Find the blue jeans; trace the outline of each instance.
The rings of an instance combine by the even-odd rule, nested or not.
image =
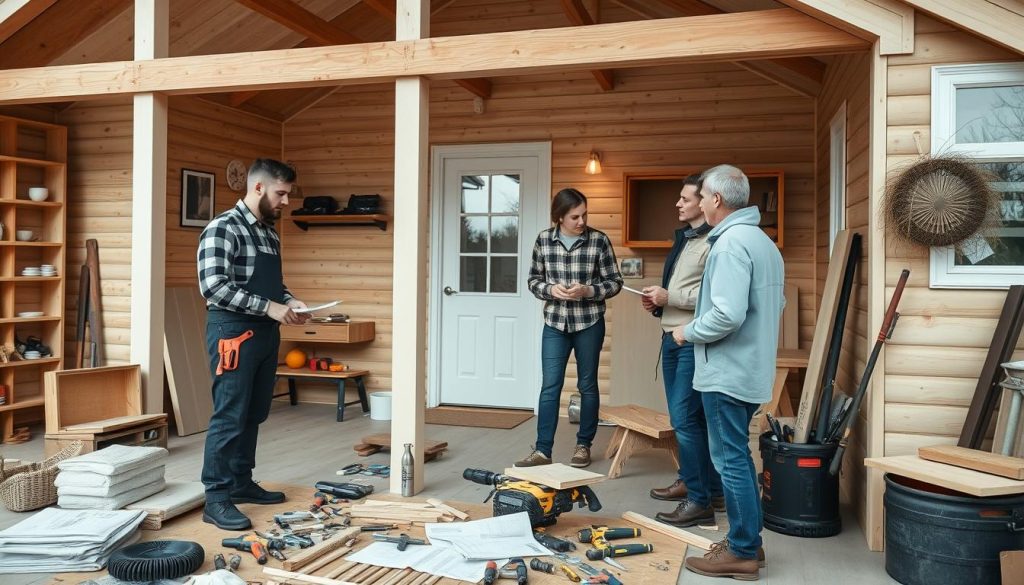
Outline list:
[[[752,417],[759,405],[745,402],[719,392],[701,392],[708,425],[710,453],[715,467],[721,475],[729,524],[728,540],[730,550],[739,558],[754,559],[761,544],[762,513],[756,479],[756,473],[748,442],[748,430]]]
[[[599,392],[597,380],[600,353],[605,335],[605,323],[603,317],[589,328],[572,333],[566,333],[545,324],[542,336],[542,387],[539,399],[537,437],[535,449],[551,457],[559,410],[564,377],[570,352],[574,352],[577,364],[578,389],[581,395],[580,422],[575,443],[590,447],[597,433],[599,406]]]
[[[687,487],[688,499],[701,506],[708,507],[711,497],[721,496],[723,492],[721,478],[713,466],[708,445],[708,429],[701,396],[693,387],[694,367],[694,345],[686,342],[682,347],[676,344],[671,333],[663,333],[662,346],[662,366],[669,418],[676,435],[680,465],[677,476]]]

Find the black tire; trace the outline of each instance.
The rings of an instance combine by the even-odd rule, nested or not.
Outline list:
[[[205,557],[205,550],[197,543],[189,541],[164,540],[138,543],[118,550],[108,560],[108,571],[111,576],[124,581],[154,581],[164,579],[172,579],[190,575],[203,564]]]

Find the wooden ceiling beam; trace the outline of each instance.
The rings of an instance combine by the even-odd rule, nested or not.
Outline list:
[[[572,24],[576,26],[590,26],[596,24],[594,19],[587,10],[581,0],[561,0],[564,12]],[[614,74],[612,70],[608,69],[592,70],[591,73],[603,91],[608,91],[614,89]]]
[[[134,0],[76,0],[72,2],[58,2],[34,18],[0,45],[0,69],[43,67],[65,53],[80,41],[88,36],[114,16],[127,10]]]
[[[142,61],[123,61],[0,71],[0,104],[96,99],[156,91],[177,95],[218,92],[383,83],[405,76],[425,76],[436,79],[536,74],[578,70],[764,59],[861,52],[871,47],[867,41],[791,9],[780,9],[705,16],[599,24],[590,26],[517,31],[353,45],[192,56]],[[254,64],[275,72],[273,76],[252,76]]]
[[[396,16],[396,0],[362,0],[363,3],[386,18],[394,20]],[[436,1],[431,1],[431,16],[435,15],[452,4],[455,0],[449,0],[440,2]]]
[[[361,43],[361,39],[290,0],[234,0],[245,6],[322,45],[340,45]]]
[[[58,0],[2,0],[0,4],[0,43],[2,43],[54,4]]]
[[[961,28],[1019,54],[1024,54],[1024,5],[1020,0],[986,1],[979,1],[967,3],[947,0],[902,0],[907,4],[954,26]]]
[[[878,37],[881,55],[914,53],[914,3],[903,0],[778,0],[780,3],[815,17],[836,27],[871,41]],[[975,2],[969,7],[958,0],[964,7],[964,12],[973,12],[974,4],[983,9],[990,2]],[[1019,30],[1015,30],[1016,37],[1020,36]]]

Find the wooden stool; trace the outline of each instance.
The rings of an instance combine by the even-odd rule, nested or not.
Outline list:
[[[677,468],[679,467],[678,446],[673,429],[666,414],[636,405],[623,405],[619,406],[601,406],[599,418],[618,424],[609,444],[606,457],[614,457],[607,475],[609,479],[618,477],[626,460],[635,453],[650,448],[659,448],[668,450]]]
[[[275,395],[274,397],[288,395],[291,405],[297,405],[296,379],[303,379],[312,380],[337,384],[338,396],[336,422],[343,422],[345,407],[349,405],[360,404],[364,413],[369,412],[369,406],[363,378],[369,374],[369,370],[348,370],[340,372],[318,371],[277,367],[276,378],[287,378],[289,392]],[[353,401],[345,402],[345,382],[349,379],[353,380],[357,389],[358,399]]]

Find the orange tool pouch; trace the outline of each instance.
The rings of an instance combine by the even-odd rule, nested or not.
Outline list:
[[[253,337],[254,333],[251,329],[234,338],[224,339],[218,340],[218,344],[219,362],[216,371],[216,375],[222,375],[224,371],[234,370],[237,368],[241,345],[245,341]]]

